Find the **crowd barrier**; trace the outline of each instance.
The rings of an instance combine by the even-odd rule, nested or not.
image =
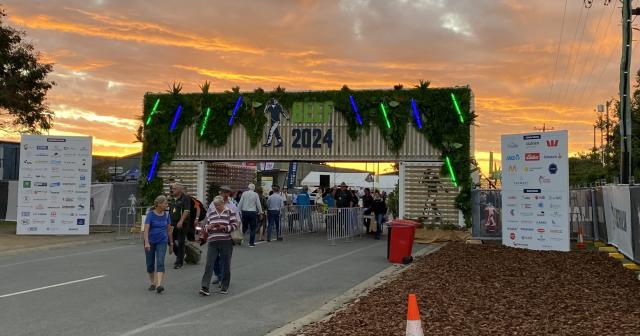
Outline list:
[[[598,187],[570,189],[569,210],[570,238],[576,241],[579,228],[583,229],[583,237],[587,240],[599,240],[615,246],[628,258],[640,263],[640,186],[615,185]],[[489,240],[502,240],[502,207],[501,190],[487,189],[472,190],[472,235],[474,239]]]

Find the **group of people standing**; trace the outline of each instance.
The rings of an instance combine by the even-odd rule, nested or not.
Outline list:
[[[282,240],[280,224],[280,217],[286,205],[291,205],[291,196],[285,191],[281,192],[279,186],[273,184],[271,193],[267,197],[252,184],[248,184],[248,190],[242,193],[237,202],[232,196],[229,187],[223,186],[207,208],[198,200],[187,195],[183,186],[179,183],[173,183],[170,187],[170,199],[163,195],[156,197],[153,207],[147,212],[144,224],[144,242],[147,270],[150,282],[149,290],[161,293],[165,290],[163,284],[165,270],[164,261],[167,250],[176,256],[174,269],[182,269],[185,259],[185,248],[187,241],[195,242],[197,237],[202,245],[207,244],[206,262],[199,293],[204,296],[210,296],[210,284],[218,284],[221,294],[227,294],[231,277],[231,261],[234,243],[241,243],[245,233],[249,233],[249,248],[255,247],[256,235],[259,227],[263,236],[266,229],[266,241],[270,242],[275,231],[276,240]],[[375,239],[379,239],[387,210],[384,195],[375,190],[373,194],[366,187],[360,197],[357,192],[348,189],[344,182],[335,190],[329,188],[322,190],[314,200],[315,205],[322,203],[325,208],[335,208],[363,207],[365,215],[374,215],[377,230],[372,230],[370,219],[365,219],[364,224],[368,233],[375,232]],[[312,198],[308,192],[308,186],[304,188],[295,198],[295,204],[303,208],[312,204]]]

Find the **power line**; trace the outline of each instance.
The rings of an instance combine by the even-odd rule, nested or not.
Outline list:
[[[587,23],[587,21],[589,17],[590,12],[590,8],[587,8],[587,12],[583,24],[582,30],[578,44],[578,48],[575,60],[570,68],[569,75],[567,82],[567,86],[566,87],[563,95],[562,100],[565,101],[570,87],[571,87],[573,82],[572,79],[575,69],[576,63],[577,65],[579,58],[580,60],[580,51],[582,47],[582,42],[584,37],[584,33],[586,29]]]
[[[603,51],[603,47],[604,43],[598,45],[598,49],[594,58],[594,61],[587,77],[587,81],[583,86],[582,93],[578,95],[578,101],[582,101],[586,92],[590,85],[593,78],[593,74],[596,67],[600,64],[604,64],[599,57]],[[612,6],[611,14],[604,33],[603,38],[607,38],[605,37],[608,36],[611,25],[612,20],[614,16],[612,15],[615,13],[616,7]],[[610,49],[609,54],[613,53]],[[604,59],[607,59],[611,56],[609,56]]]
[[[576,91],[572,92],[573,96],[569,96],[571,97],[569,106],[572,106],[574,101],[577,96],[579,91],[579,87],[583,80],[585,69],[589,66],[591,58],[594,58],[591,52],[596,40],[598,40],[598,32],[599,32],[602,20],[606,11],[605,12],[604,7],[597,22],[595,33],[593,34],[593,38],[586,54],[586,61],[580,72],[577,78]]]
[[[577,39],[580,24],[582,20],[582,14],[584,11],[584,7],[582,7],[578,17],[578,21],[576,25],[576,30],[575,28],[574,36],[570,44],[569,44],[571,49],[569,53],[569,58],[568,58],[566,66],[564,67],[565,71],[565,73],[563,77],[566,77],[567,68],[569,67],[575,46],[576,45],[572,43]],[[552,100],[553,102],[553,98],[552,96]]]
[[[563,13],[560,32],[560,35],[558,43],[555,61],[552,78],[551,77],[551,82],[549,94],[547,100],[547,109],[546,114],[548,115],[550,108],[551,103],[551,99],[553,92],[556,72],[557,72],[558,61],[561,48],[564,29],[566,12],[568,0],[565,0],[564,8]],[[547,119],[547,116],[544,117]]]

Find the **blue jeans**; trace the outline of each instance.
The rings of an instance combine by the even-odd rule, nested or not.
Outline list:
[[[299,206],[299,223],[301,231],[305,231],[307,228],[310,232],[313,231],[313,224],[311,214],[312,209],[311,206]]]
[[[163,242],[155,243],[150,243],[150,247],[149,252],[145,250],[147,273],[154,273],[155,271],[165,273],[165,268],[164,263],[167,247],[167,241]]]
[[[377,228],[376,234],[375,235],[375,239],[380,240],[382,232],[384,220],[384,214],[379,213],[381,214],[376,214]]]
[[[213,267],[214,273],[219,280],[221,282],[222,282],[224,273],[225,269],[224,271],[223,265],[221,261],[221,257],[219,253],[216,257]]]
[[[249,244],[250,246],[255,245],[255,238],[257,226],[257,212],[253,211],[242,211],[242,215],[243,233],[246,233],[247,227],[250,231],[250,235]]]
[[[270,241],[271,239],[272,228],[275,226],[276,234],[276,238],[280,238],[281,234],[280,229],[280,210],[268,210],[268,214],[267,212],[268,217],[267,236],[267,241]]]

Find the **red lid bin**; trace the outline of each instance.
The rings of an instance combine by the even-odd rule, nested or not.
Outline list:
[[[416,228],[421,225],[415,221],[398,219],[391,222],[388,237],[388,260],[393,263],[407,263],[406,260],[411,260],[411,256]]]

